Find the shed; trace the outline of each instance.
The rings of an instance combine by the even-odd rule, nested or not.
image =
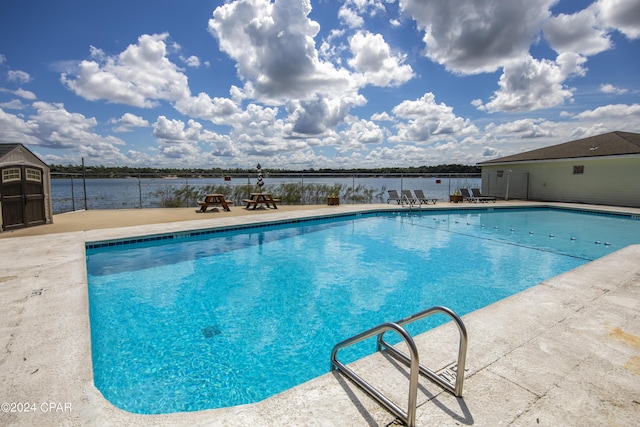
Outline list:
[[[14,144],[0,144],[0,225],[4,231],[44,224],[53,222],[50,169],[47,165],[22,144],[16,143]]]
[[[620,131],[616,131],[478,163],[482,170],[482,193],[506,199],[512,198],[532,200],[600,204],[620,206],[640,207],[640,134]]]

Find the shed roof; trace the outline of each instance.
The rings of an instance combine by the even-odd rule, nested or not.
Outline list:
[[[32,162],[37,162],[45,166],[48,166],[42,160],[21,143],[0,143],[0,162],[6,157],[16,150],[20,149],[25,151],[22,152],[26,153],[27,157],[30,157]]]
[[[0,144],[0,159],[4,157],[12,151],[18,147],[22,145],[18,143],[14,143],[12,144]]]
[[[608,133],[572,141],[552,146],[529,151],[517,154],[477,163],[481,165],[530,161],[593,157],[612,156],[640,154],[640,134],[626,132],[616,131]]]

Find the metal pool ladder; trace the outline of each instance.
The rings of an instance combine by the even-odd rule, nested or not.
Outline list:
[[[414,427],[416,418],[417,390],[419,375],[421,373],[434,382],[457,397],[462,397],[467,345],[468,338],[466,328],[458,315],[447,307],[435,306],[395,322],[387,322],[372,328],[339,343],[334,346],[331,355],[331,370],[337,370],[341,372],[357,384],[366,392],[396,416],[403,420],[407,426]],[[337,354],[339,350],[370,338],[377,335],[377,351],[385,350],[392,356],[410,367],[410,379],[409,386],[408,407],[406,412],[337,359]],[[414,340],[402,326],[437,313],[443,313],[449,316],[454,321],[458,328],[460,336],[457,364],[455,370],[455,384],[419,363],[419,355]],[[384,334],[392,329],[400,335],[408,347],[410,355],[408,356],[393,347],[384,340]]]

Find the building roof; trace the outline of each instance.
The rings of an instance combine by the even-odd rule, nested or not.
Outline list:
[[[0,144],[0,159],[2,158],[18,147],[22,145],[18,143],[13,143],[11,144]]]
[[[521,153],[478,163],[480,165],[486,165],[500,163],[506,163],[560,159],[581,158],[609,156],[632,155],[640,155],[640,134],[626,132],[617,131],[599,135]]]
[[[32,162],[36,162],[41,164],[47,166],[41,159],[21,143],[0,143],[0,162],[6,157],[16,150],[20,150],[19,152],[31,159]]]

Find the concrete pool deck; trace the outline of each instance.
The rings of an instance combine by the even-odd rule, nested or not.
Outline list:
[[[332,372],[255,404],[197,412],[162,415],[138,415],[123,411],[110,404],[93,385],[85,258],[85,243],[137,236],[375,209],[398,208],[390,205],[343,205],[336,207],[290,207],[252,212],[236,206],[229,212],[198,214],[189,209],[78,212],[54,216],[54,224],[0,234],[0,340],[0,426],[64,425],[207,426],[227,425],[294,426],[387,426],[397,419],[343,376]],[[561,275],[463,317],[469,336],[463,398],[458,399],[421,377],[418,395],[417,425],[454,426],[458,425],[635,426],[640,418],[640,245],[633,245]],[[406,369],[379,353],[351,365],[402,407],[406,407],[408,384]],[[437,370],[456,359],[457,333],[449,324],[416,337],[422,363]],[[640,215],[640,209],[549,203],[545,205],[623,212]],[[440,203],[428,209],[477,207],[477,205]],[[493,206],[537,206],[541,203],[500,202]]]

